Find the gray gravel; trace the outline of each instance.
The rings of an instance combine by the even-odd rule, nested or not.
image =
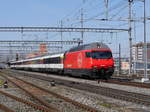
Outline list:
[[[35,110],[31,107],[28,106],[22,103],[16,101],[6,96],[0,94],[0,104],[2,104],[10,108],[16,112],[35,112]],[[10,93],[16,96],[20,96],[20,94],[17,94],[16,89],[8,88],[7,89],[3,90],[5,89],[0,89],[8,93]]]
[[[43,99],[48,102],[51,106],[57,108],[59,110],[61,110],[61,112],[85,112],[85,110],[80,109],[77,107],[69,103],[64,101],[61,99],[60,99],[48,94],[44,94],[46,95],[40,95],[39,98]],[[51,87],[48,82],[43,81],[39,80],[35,80],[35,79],[29,77],[25,77],[19,76],[19,78],[23,78],[23,79],[28,81],[29,82],[33,83],[37,85],[45,88],[50,88],[48,87],[52,88]],[[59,93],[61,92],[60,90]]]
[[[2,104],[10,108],[16,112],[38,112],[40,111],[36,110],[29,106],[20,102],[15,101],[15,100],[3,95],[4,94],[0,94],[0,104]],[[38,104],[38,102],[37,102],[30,97],[29,96],[28,97],[26,93],[22,91],[18,88],[15,87],[15,86],[8,82],[8,88],[4,88],[3,85],[3,83],[0,85],[0,90],[15,96],[21,98],[22,98],[28,101]],[[4,78],[0,77],[0,80],[2,80],[2,82],[6,81],[5,80]],[[0,112],[2,112],[1,109]]]
[[[62,86],[55,85],[57,86],[53,87],[52,87],[48,84],[50,83],[46,81],[42,81],[38,79],[35,80],[34,78],[28,78],[26,77],[25,79],[35,84],[39,83],[38,84],[39,86],[44,87],[52,91],[58,93],[56,94],[60,94],[71,99],[86,105],[88,105],[97,109],[103,112],[119,112],[115,110],[114,111],[111,107],[111,104],[108,104],[104,102],[100,102],[102,101],[99,99],[98,99],[92,95],[89,95],[83,91],[78,90]],[[75,111],[73,112],[77,112],[72,108],[72,112]],[[49,99],[52,101],[57,101],[54,99],[55,100],[51,99]],[[67,109],[70,108],[68,105]],[[52,103],[56,105],[58,104]],[[67,106],[66,104],[65,106]],[[68,112],[70,112],[69,110]]]
[[[88,80],[84,79],[81,79],[69,77],[62,76],[64,77],[60,76],[52,75],[43,73],[39,73],[29,72],[29,73],[37,75],[44,75],[45,76],[57,78],[67,80],[78,82],[81,82],[93,85],[106,87],[110,87],[111,88],[123,90],[131,92],[139,93],[147,95],[150,95],[150,89],[142,88],[127,86],[115,84],[113,84],[101,82],[98,84],[97,81]],[[25,71],[20,71],[23,72]]]
[[[44,82],[46,83],[41,83],[43,84],[49,89],[50,89],[58,93],[62,93],[60,94],[63,95],[77,101],[90,106],[98,109],[102,111],[103,112],[139,112],[150,112],[150,107],[142,106],[144,105],[139,105],[129,102],[118,100],[114,99],[99,95],[90,93],[84,91],[78,90],[71,88],[60,86],[57,85],[57,87],[47,87],[49,86],[48,82]],[[133,92],[141,93],[145,94],[150,95],[150,89],[146,89],[135,87],[126,86],[114,84],[103,83],[103,82],[99,84],[95,81],[87,80],[83,79],[79,79],[70,77],[65,77],[50,75],[45,74],[41,73],[36,73],[30,72],[30,74],[42,75],[50,77],[58,78],[62,79],[69,80],[77,82],[82,82],[94,85],[106,87],[110,87],[111,88],[123,90]],[[39,82],[41,81],[39,80],[38,80]]]

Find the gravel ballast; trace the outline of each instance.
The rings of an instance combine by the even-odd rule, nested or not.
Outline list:
[[[56,92],[62,95],[70,98],[77,101],[90,106],[96,108],[101,111],[104,112],[135,112],[139,111],[141,112],[145,112],[145,109],[148,112],[150,109],[150,108],[142,105],[138,105],[133,103],[119,100],[114,99],[99,95],[90,93],[83,91],[75,89],[62,86],[58,85],[55,87],[51,87],[47,81],[43,81],[36,79],[36,80],[30,77],[26,80],[32,79],[32,82],[37,83],[38,81],[39,85],[44,86],[44,87]],[[93,81],[86,80],[82,79],[81,80],[79,79],[67,77],[53,76],[52,77],[63,78],[68,79],[66,80],[71,80],[79,82],[81,81],[82,82],[91,84],[99,86],[103,86],[112,88],[119,89],[116,87],[123,88],[122,90],[125,90],[127,88],[127,90],[131,89],[131,90],[135,87],[131,88],[129,87],[124,88],[124,86],[120,87],[120,85],[112,84],[102,83],[98,84],[97,82]],[[35,73],[39,75],[41,75],[39,74],[47,76],[47,74]],[[51,77],[51,76],[52,75],[48,75],[48,77]],[[140,89],[142,89],[141,87]]]

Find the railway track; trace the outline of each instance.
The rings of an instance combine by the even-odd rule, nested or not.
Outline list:
[[[30,96],[35,99],[40,103],[46,107],[48,108],[49,112],[58,112],[58,110],[51,106],[46,102],[44,100],[33,94],[31,90],[35,89],[33,88],[28,88],[28,89],[21,86],[26,86],[26,87],[29,85],[26,85],[18,80],[16,80],[16,79],[9,76],[4,75],[0,75],[2,76],[6,79],[12,83],[16,86],[23,90],[24,91]],[[40,92],[42,91],[37,91]]]
[[[77,89],[83,90],[86,91],[93,93],[100,94],[108,97],[112,97],[113,98],[127,101],[139,104],[150,106],[150,100],[149,102],[150,97],[149,95],[145,95],[137,93],[124,91],[122,90],[114,89],[100,86],[96,86],[84,83],[76,82],[60,79],[58,79],[51,77],[42,76],[38,75],[30,74],[26,72],[27,73],[22,73],[22,75],[29,76],[35,78],[41,79],[42,80],[51,82],[49,81],[54,80],[55,80],[56,83],[62,85],[70,87]],[[15,72],[17,75],[16,71]],[[19,73],[20,75],[20,72]]]
[[[6,75],[1,75],[11,82],[17,86],[25,91],[33,97],[35,98],[35,95],[30,92],[28,92],[30,91],[25,89],[21,86],[20,85],[28,84],[26,85],[31,86],[32,86],[32,90],[34,88],[36,88],[45,93],[50,94],[56,97],[57,98],[63,99],[65,101],[70,103],[71,104],[72,104],[77,107],[89,112],[99,112],[99,111],[93,108],[88,106],[72,100],[66,97],[65,97],[53,92],[38,86],[32,83],[26,81],[22,79],[18,78],[13,75],[16,73],[4,73],[4,72],[2,73]],[[44,106],[46,106],[48,108],[52,108],[52,110],[56,110],[51,112],[56,112],[60,110],[58,110],[48,106],[49,105],[45,103]],[[39,101],[39,102],[43,103],[45,101],[42,101],[41,99],[37,101]],[[17,83],[17,82],[21,82],[22,83]]]
[[[124,74],[123,75],[121,74],[117,75],[113,75],[112,77],[114,78],[118,78],[131,79],[142,79],[144,76],[144,74],[137,74],[139,75],[135,74],[130,75]],[[149,75],[148,78],[150,78]]]
[[[0,104],[0,110],[4,111],[5,112],[16,112],[14,111],[8,107],[2,104]]]
[[[109,83],[122,85],[131,86],[135,87],[144,88],[150,89],[150,84],[148,83],[132,82],[130,80],[126,80],[118,79],[119,78],[115,79],[116,78],[105,81],[107,80],[96,80],[99,82],[97,83],[102,82]]]
[[[0,90],[0,94],[10,98],[18,102],[24,103],[23,104],[27,105],[35,109],[35,110],[38,110],[43,112],[50,112],[47,108],[44,107],[18,97],[17,97],[8,93]],[[5,110],[7,112],[8,109],[6,107],[2,106]],[[1,106],[0,106],[1,107]],[[5,108],[6,108],[6,109]],[[7,110],[6,110],[7,109]],[[10,112],[11,112],[11,111]]]

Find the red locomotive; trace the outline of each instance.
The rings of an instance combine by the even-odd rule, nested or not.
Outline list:
[[[107,79],[111,77],[114,71],[114,62],[110,48],[106,45],[105,44],[96,42],[96,43],[87,44],[78,46],[71,49],[65,53],[51,55],[39,57],[28,59],[10,62],[10,67],[14,69],[28,70],[33,71],[46,72],[50,72],[48,73],[54,72],[72,75],[73,76],[83,77],[92,78],[98,78]]]
[[[65,54],[64,61],[64,73],[70,74],[74,76],[82,76],[92,78],[102,78],[107,79],[111,77],[114,71],[114,62],[110,48],[106,45],[102,43],[100,43],[96,42],[98,43],[93,43],[79,46],[71,49]]]

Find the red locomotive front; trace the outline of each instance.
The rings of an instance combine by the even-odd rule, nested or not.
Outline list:
[[[93,78],[103,78],[107,79],[111,77],[114,71],[114,62],[111,51],[108,47],[108,46],[102,43],[91,43],[93,44],[88,44],[79,46],[71,49],[65,54],[64,63],[64,73],[69,74],[75,76],[79,76]]]

